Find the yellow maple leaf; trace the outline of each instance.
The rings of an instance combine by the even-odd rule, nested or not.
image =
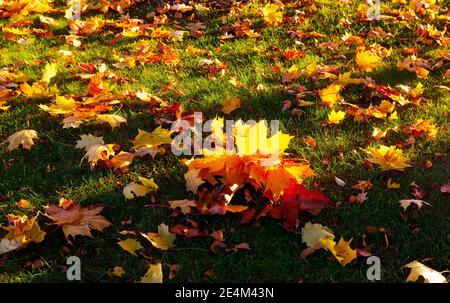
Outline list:
[[[39,106],[41,109],[49,113],[54,116],[57,115],[63,115],[68,114],[72,112],[77,109],[77,106],[75,100],[71,98],[66,98],[61,96],[57,96],[56,98],[56,102],[50,106],[45,105],[41,104]]]
[[[160,145],[165,144],[172,144],[172,139],[171,137],[172,131],[163,128],[160,126],[150,133],[139,129],[138,134],[132,142],[134,143],[133,149],[137,149],[141,147],[145,147],[155,149]]]
[[[26,82],[21,84],[20,89],[23,95],[27,97],[34,98],[44,98],[56,96],[58,94],[58,90],[56,86],[53,86],[49,87],[47,83],[43,81],[35,81],[31,86],[27,83]]]
[[[7,141],[9,142],[9,145],[7,149],[9,151],[11,151],[15,149],[21,144],[24,149],[31,149],[31,146],[34,145],[33,139],[39,138],[38,137],[37,132],[34,130],[23,130],[16,132],[8,137]]]
[[[400,149],[398,149],[394,146],[387,147],[387,146],[382,145],[377,149],[371,146],[364,151],[370,156],[367,160],[373,163],[380,165],[382,171],[392,170],[396,170],[403,171],[407,167],[411,166],[407,164],[408,160],[403,155],[403,151]]]
[[[135,256],[137,256],[136,251],[145,248],[136,240],[131,238],[124,240],[116,243],[126,251]]]
[[[345,116],[345,112],[341,111],[335,112],[337,111],[332,110],[328,115],[328,123],[331,124],[340,124],[342,120],[343,120]]]
[[[447,279],[439,272],[417,261],[413,261],[404,266],[411,269],[411,271],[406,280],[406,282],[417,282],[419,276],[423,276],[425,284],[426,283],[448,283]]]
[[[174,242],[176,238],[176,235],[169,232],[168,226],[163,223],[161,223],[158,227],[158,232],[156,233],[146,233],[148,234],[141,233],[141,235],[145,237],[147,240],[151,242],[153,246],[162,250],[167,250],[172,247],[174,246]]]
[[[42,242],[46,234],[44,231],[42,231],[36,221],[38,216],[36,216],[30,219],[26,216],[22,216],[8,215],[8,220],[10,223],[7,227],[1,226],[1,227],[8,232],[0,241],[0,255],[6,253],[19,249],[24,248],[31,242],[38,243]]]
[[[329,107],[333,107],[335,103],[337,103],[338,102],[340,98],[339,94],[341,87],[341,85],[334,83],[323,89],[319,90],[319,96],[324,104],[328,106]]]
[[[55,77],[57,75],[58,67],[57,63],[51,63],[53,64],[47,63],[44,69],[41,80],[47,83],[47,84],[50,83],[51,79]]]
[[[332,239],[328,238],[321,238],[320,241],[324,247],[330,251],[339,262],[342,266],[345,266],[357,257],[357,253],[355,249],[351,249],[350,244],[351,240],[347,243],[342,237],[337,244]]]
[[[163,281],[162,265],[163,264],[160,263],[156,264],[152,264],[150,265],[148,270],[145,275],[141,278],[141,283],[162,283]]]
[[[155,191],[158,189],[158,185],[154,182],[153,178],[149,179],[143,178],[144,177],[139,177],[141,184],[136,184],[138,183],[132,182],[123,188],[123,193],[124,195],[127,200],[130,199],[134,199],[135,195],[137,197],[142,197],[146,195],[146,194],[150,192]]]
[[[276,26],[281,24],[283,20],[283,15],[282,6],[275,4],[268,3],[263,7],[262,12],[264,20],[264,23],[269,26]]]
[[[367,50],[363,47],[357,48],[355,60],[358,66],[364,70],[369,72],[371,71],[378,66],[381,62],[381,57],[379,56],[371,50]]]

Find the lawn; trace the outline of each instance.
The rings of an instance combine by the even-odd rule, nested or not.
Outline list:
[[[439,272],[447,270],[450,262],[449,201],[450,168],[449,164],[450,38],[445,28],[449,28],[449,2],[444,0],[381,1],[381,20],[367,20],[363,0],[315,0],[272,2],[274,10],[283,14],[264,14],[267,1],[121,1],[133,5],[122,10],[115,5],[92,6],[81,14],[82,23],[64,17],[65,1],[52,1],[50,9],[14,8],[6,3],[38,1],[0,1],[0,144],[0,223],[8,227],[8,214],[31,218],[38,214],[37,223],[46,234],[44,241],[27,243],[17,249],[0,255],[0,282],[66,282],[67,257],[78,256],[81,261],[81,277],[84,282],[139,282],[151,264],[162,264],[163,282],[368,282],[366,258],[371,254],[381,260],[381,282],[405,282],[410,270],[404,266],[415,260]],[[263,189],[245,183],[231,201],[249,207],[243,213],[203,214],[194,207],[188,215],[170,208],[169,201],[182,200],[199,201],[199,195],[186,189],[187,156],[175,156],[167,144],[153,149],[156,155],[134,156],[130,164],[116,169],[104,154],[97,155],[100,160],[90,162],[85,150],[75,147],[81,135],[90,134],[103,139],[115,151],[136,152],[134,141],[139,129],[150,133],[162,125],[167,130],[176,116],[187,117],[195,112],[202,112],[205,120],[222,117],[226,120],[279,120],[281,132],[293,136],[282,158],[295,158],[309,164],[315,174],[302,179],[307,189],[323,192],[333,204],[316,215],[301,210],[296,226],[287,226],[286,221],[266,215],[242,224],[248,209],[261,210],[268,200]],[[112,225],[89,236],[69,237],[45,215],[45,206],[58,204],[62,198],[84,207],[102,205],[101,215]],[[359,255],[344,266],[326,249],[319,249],[306,257],[300,256],[308,246],[302,240],[302,229],[307,222],[322,224],[334,232],[336,243],[342,236]],[[178,234],[172,247],[164,251],[156,247],[140,234],[156,232],[161,223],[174,227],[197,228],[210,236],[192,237]],[[408,160],[409,168],[384,170],[381,166],[368,160],[367,147],[396,146]],[[132,182],[139,183],[139,177],[153,179],[159,188],[139,197],[125,199],[122,189]],[[8,149],[8,137],[24,129],[35,130],[38,136],[30,148]],[[133,255],[121,248],[117,242],[133,238],[144,246]],[[236,97],[241,103],[225,115],[222,104]],[[399,200],[425,200],[421,208],[414,203],[403,209]],[[345,118],[334,121],[328,117],[332,111],[345,112]],[[210,248],[221,230],[224,239],[215,250]],[[117,117],[101,120],[102,114],[117,115],[126,119],[126,123],[117,122]],[[66,107],[56,104],[56,94],[69,103]],[[251,203],[242,197],[244,189],[253,196]],[[229,249],[246,242],[250,249]],[[358,53],[371,55],[361,61],[355,60]],[[84,114],[83,119],[72,118],[75,111]],[[386,110],[379,105],[386,101],[393,107]],[[334,84],[339,86],[337,92],[326,91]],[[353,80],[344,79],[347,72]],[[272,199],[275,208],[280,201]]]

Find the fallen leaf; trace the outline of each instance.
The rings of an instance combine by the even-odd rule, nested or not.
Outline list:
[[[126,251],[135,256],[137,256],[136,251],[142,249],[143,249],[143,247],[137,240],[131,238],[127,239],[116,243],[120,246]]]
[[[156,263],[158,264],[150,264],[148,271],[146,273],[141,279],[140,283],[162,283],[163,281],[162,264],[160,263]]]
[[[169,232],[169,230],[168,226],[163,223],[161,223],[158,227],[158,233],[146,233],[148,234],[141,233],[141,235],[151,242],[153,246],[162,250],[167,250],[172,247],[174,246],[174,242],[176,238],[176,235]]]
[[[419,276],[423,276],[425,284],[426,283],[448,283],[447,279],[439,272],[434,270],[427,266],[417,261],[414,261],[404,266],[411,269],[410,273],[407,278],[405,282],[417,282]]]

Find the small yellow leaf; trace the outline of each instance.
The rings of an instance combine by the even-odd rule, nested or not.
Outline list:
[[[126,251],[135,256],[137,256],[136,251],[142,249],[143,249],[143,247],[137,240],[131,238],[127,239],[116,243],[120,246]]]
[[[162,265],[163,264],[160,263],[156,264],[151,264],[148,270],[144,276],[145,277],[142,277],[140,282],[143,283],[162,283],[163,281]]]
[[[365,149],[365,152],[371,157],[367,159],[370,162],[380,165],[382,171],[392,170],[396,170],[403,171],[406,167],[410,167],[407,162],[409,161],[403,156],[403,151],[400,149],[398,149],[394,146],[386,147],[388,146],[381,145],[378,149],[371,147]]]
[[[57,71],[58,67],[57,63],[51,63],[53,64],[48,63],[45,67],[44,71],[43,72],[42,79],[40,79],[48,84],[51,80],[53,78],[57,75]]]
[[[75,147],[75,148],[88,150],[90,146],[95,145],[102,145],[104,144],[103,137],[96,137],[91,134],[83,134],[85,135],[80,135],[81,140],[76,141],[77,143]]]
[[[319,90],[319,95],[323,103],[329,107],[333,107],[335,103],[337,103],[338,102],[340,98],[339,94],[341,87],[341,85],[334,83],[329,86],[323,89]]]
[[[344,266],[349,263],[354,259],[357,257],[357,251],[350,248],[349,243],[352,241],[346,242],[342,237],[340,240],[337,244],[331,239],[327,238],[323,238],[319,240],[325,248],[326,248],[332,253],[342,266]]]
[[[180,208],[182,213],[185,214],[190,213],[191,209],[191,207],[196,207],[195,201],[193,200],[183,199],[185,200],[180,200],[170,201],[168,202],[171,208],[176,209],[176,208]]]
[[[363,47],[357,49],[355,60],[358,66],[364,70],[369,72],[371,71],[378,66],[381,62],[381,57],[380,57],[372,51],[371,50],[367,50]]]
[[[146,233],[148,234],[141,233],[145,238],[151,242],[153,246],[162,250],[167,250],[172,247],[174,246],[174,242],[176,238],[176,235],[169,232],[168,226],[163,223],[161,223],[158,227],[158,233]]]
[[[387,187],[390,189],[396,189],[400,188],[400,184],[393,182],[391,178],[389,178],[387,182]]]
[[[340,124],[340,122],[344,119],[345,115],[345,112],[341,111],[335,112],[337,111],[332,110],[328,115],[328,123],[331,124]]]
[[[127,120],[124,118],[118,115],[112,114],[100,114],[102,115],[97,115],[95,118],[96,121],[100,123],[107,123],[113,128],[119,127],[122,123],[127,123]]]

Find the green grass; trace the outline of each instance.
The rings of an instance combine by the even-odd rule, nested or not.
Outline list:
[[[22,45],[0,38],[0,67],[17,67],[34,81],[40,78],[42,67],[35,60],[59,62],[58,76],[53,80],[62,94],[84,96],[88,85],[71,74],[79,71],[70,65],[64,66],[64,57],[56,52],[61,49],[72,50],[79,63],[104,62],[116,75],[137,80],[133,83],[119,84],[109,81],[115,92],[147,90],[171,103],[181,102],[187,111],[200,110],[208,118],[213,118],[220,110],[223,99],[238,95],[243,105],[225,118],[280,120],[283,132],[296,136],[291,143],[289,151],[292,156],[308,159],[316,174],[305,182],[311,188],[316,182],[333,201],[342,203],[337,207],[324,210],[319,216],[301,215],[302,224],[308,221],[320,223],[331,228],[338,238],[352,239],[352,247],[363,247],[363,241],[373,245],[369,250],[382,260],[382,282],[405,282],[408,271],[402,267],[415,259],[439,271],[447,270],[450,261],[449,212],[449,197],[439,191],[439,186],[450,181],[448,119],[450,94],[436,89],[435,85],[449,85],[443,73],[449,68],[448,62],[431,72],[427,79],[419,79],[412,73],[396,70],[397,58],[405,58],[402,48],[417,47],[424,58],[438,58],[437,49],[449,51],[449,47],[417,43],[411,38],[418,24],[430,23],[422,18],[413,22],[384,22],[364,23],[356,19],[357,0],[353,5],[336,4],[332,1],[316,1],[317,8],[308,23],[290,24],[268,29],[252,8],[249,12],[253,28],[260,30],[261,37],[220,40],[222,26],[219,12],[204,15],[201,19],[207,26],[204,37],[169,43],[180,52],[181,65],[176,67],[151,63],[131,69],[117,69],[113,68],[112,47],[119,54],[127,54],[133,42],[142,38],[125,38],[110,46],[106,42],[115,36],[109,29],[102,33],[82,38],[83,46],[77,50],[65,43],[64,35],[68,34],[67,23],[61,14],[52,16],[60,21],[53,38],[37,38],[31,45]],[[140,238],[150,259],[132,256],[115,243],[126,238],[118,232],[125,229],[140,232],[154,231],[161,222],[174,223],[167,209],[142,206],[151,202],[149,196],[125,202],[122,192],[123,187],[138,176],[152,177],[160,187],[154,197],[157,204],[165,204],[169,201],[196,197],[186,191],[183,175],[187,170],[173,154],[157,155],[154,160],[134,159],[127,174],[119,174],[106,170],[90,170],[86,162],[79,163],[85,152],[74,147],[81,134],[91,133],[103,137],[106,143],[117,143],[125,150],[130,150],[138,129],[151,130],[156,127],[155,120],[142,105],[125,102],[113,110],[127,119],[129,124],[113,130],[107,125],[83,125],[79,128],[63,129],[59,118],[52,117],[38,108],[39,103],[48,103],[52,100],[33,100],[20,96],[9,102],[12,110],[0,113],[0,143],[17,131],[28,128],[36,129],[40,137],[30,151],[19,149],[7,153],[5,144],[0,147],[0,159],[11,166],[0,165],[0,222],[6,223],[8,213],[33,215],[47,204],[57,204],[61,197],[78,201],[81,205],[102,204],[105,208],[102,214],[114,224],[102,232],[94,232],[93,238],[77,237],[73,245],[67,243],[61,230],[52,230],[43,242],[0,257],[0,282],[66,282],[64,267],[69,254],[81,257],[83,281],[101,282],[138,281],[145,272],[147,263],[163,261],[164,282],[350,282],[366,282],[366,258],[362,257],[343,267],[324,250],[318,251],[304,260],[298,256],[305,246],[299,233],[286,231],[275,219],[263,218],[258,222],[246,227],[238,226],[238,215],[214,216],[190,216],[210,232],[223,228],[227,245],[249,242],[250,251],[208,253],[213,238],[176,239],[176,249],[161,252]],[[329,109],[321,105],[317,96],[309,96],[304,99],[317,102],[314,106],[301,108],[304,112],[299,116],[281,110],[283,100],[293,100],[294,96],[284,92],[280,73],[272,70],[273,65],[286,70],[295,63],[302,68],[315,61],[329,65],[336,65],[356,77],[372,77],[378,84],[395,86],[400,84],[414,86],[420,81],[424,86],[427,100],[420,109],[414,106],[396,107],[400,120],[393,122],[370,119],[367,124],[358,124],[347,117],[342,124],[332,126],[325,123]],[[378,166],[368,170],[362,166],[365,157],[361,149],[372,144],[371,128],[398,125],[399,133],[390,132],[381,142],[386,145],[392,145],[406,139],[400,130],[419,119],[430,119],[440,126],[435,140],[419,139],[414,147],[404,150],[414,165],[403,172],[381,172]],[[346,47],[339,38],[346,33],[365,34],[377,26],[394,35],[386,39],[363,38],[368,44],[377,43],[392,49],[392,53],[374,72],[365,72],[356,68],[354,62],[355,46]],[[305,58],[284,61],[277,51],[254,52],[252,48],[258,46],[283,49],[296,47],[286,30],[322,32],[326,37],[304,39],[300,48],[306,52]],[[211,80],[197,68],[198,61],[209,56],[201,55],[191,56],[184,52],[188,45],[205,49],[227,66],[225,76]],[[428,195],[423,199],[433,206],[424,206],[416,216],[409,210],[407,223],[402,218],[398,200],[412,198],[410,185],[414,180]],[[368,191],[369,199],[359,206],[348,204],[348,197],[359,192],[349,187],[360,180],[370,180],[374,187]],[[300,84],[311,90],[323,89],[330,81],[319,80],[318,84],[303,76],[290,87]],[[349,102],[358,102],[363,93],[361,86],[352,86],[341,93]],[[155,7],[141,5],[130,10],[130,15],[143,17]],[[174,79],[184,95],[164,91],[163,86]],[[106,271],[115,266],[121,266],[127,271],[123,277],[110,277]],[[318,49],[315,40],[319,43],[332,41],[340,43],[337,50]],[[178,264],[183,267],[173,280],[168,279],[168,264]],[[387,229],[387,244],[383,233],[370,234],[365,230],[368,225]],[[31,211],[20,209],[15,203],[26,198],[36,209]],[[309,135],[319,143],[317,149],[310,148],[300,139]],[[399,190],[385,188],[388,177],[401,185]],[[188,23],[184,19],[176,21],[171,17],[167,29]],[[35,270],[26,264],[41,259],[46,265]],[[344,16],[353,22],[349,29],[338,24]],[[237,89],[227,81],[234,77],[245,86]],[[346,181],[347,187],[338,187],[334,180],[335,175]],[[434,165],[427,169],[422,163],[430,159]],[[129,219],[133,222],[130,226],[122,226],[120,222]],[[117,18],[117,14],[103,15],[104,19]],[[293,8],[287,8],[284,14],[293,16]],[[227,25],[233,24],[236,18],[228,16]],[[256,91],[257,84],[264,85],[264,92]],[[208,276],[203,273],[212,268],[214,276]],[[437,27],[442,29],[440,21],[434,21]],[[335,58],[342,53],[347,59]],[[9,20],[0,20],[0,24],[6,24]]]

